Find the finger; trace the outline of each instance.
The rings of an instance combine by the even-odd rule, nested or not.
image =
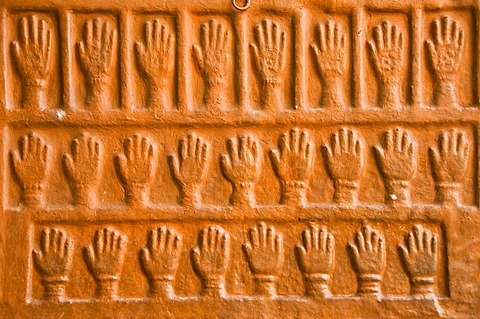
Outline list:
[[[286,153],[291,151],[291,145],[288,138],[288,134],[287,133],[283,133],[279,136],[278,145],[280,152],[280,154],[283,155]]]
[[[161,27],[160,20],[156,19],[154,19],[153,24],[153,43],[156,48],[160,48],[161,42]]]
[[[253,247],[258,247],[260,244],[260,238],[258,230],[256,227],[251,227],[248,233],[250,241]]]
[[[440,45],[443,44],[443,38],[441,29],[440,22],[439,20],[435,20],[432,25],[433,40],[436,45]]]
[[[227,149],[229,153],[230,157],[234,163],[238,162],[239,161],[238,146],[237,138],[231,138],[227,140]]]
[[[299,148],[300,155],[301,154],[305,156],[305,155],[309,140],[309,132],[307,131],[302,131],[300,135]]]
[[[210,48],[213,48],[211,49],[216,50],[217,46],[218,32],[219,25],[216,20],[212,19],[209,22],[209,28]]]
[[[292,151],[298,154],[299,154],[299,146],[300,132],[298,128],[292,128],[290,132],[290,146]]]
[[[451,43],[451,22],[448,16],[444,16],[441,18],[442,26],[442,35],[444,43],[449,44]]]
[[[263,53],[265,50],[265,38],[261,24],[257,24],[255,27],[254,37],[258,45],[258,49],[259,53]]]
[[[34,44],[38,46],[39,42],[38,17],[35,15],[33,15],[29,17],[29,24],[30,36],[33,43]]]
[[[266,40],[266,45],[268,48],[272,48],[273,47],[272,40],[272,23],[270,20],[266,19],[265,18],[262,22],[263,26],[264,36]]]
[[[243,135],[239,137],[239,156],[241,161],[245,163],[247,163],[247,155],[249,152],[247,141],[247,136],[245,135]]]
[[[267,247],[268,247],[273,251],[275,251],[275,242],[276,232],[274,227],[272,226],[271,226],[267,228],[267,234],[266,241]]]
[[[373,37],[376,45],[376,49],[380,50],[380,51],[384,49],[385,45],[384,41],[383,32],[381,27],[380,25],[373,28]]]
[[[312,249],[312,235],[310,229],[305,229],[302,233],[302,239],[303,247],[305,248],[304,250],[308,252],[309,251]]]
[[[280,166],[280,155],[278,151],[279,150],[270,150],[269,155],[271,161],[274,167],[276,172],[277,172]]]
[[[30,40],[28,26],[28,21],[26,17],[22,17],[19,21],[19,40],[22,45],[26,45]]]
[[[326,28],[325,24],[320,24],[319,27],[319,36],[320,50],[321,52],[325,52],[327,49],[327,35]]]
[[[146,21],[144,27],[145,37],[145,41],[146,47],[147,49],[152,47],[153,45],[153,30],[152,21]]]
[[[360,231],[356,233],[355,240],[356,246],[361,252],[365,252],[366,250],[364,234]]]
[[[262,247],[266,247],[267,245],[267,227],[265,223],[264,222],[260,222],[257,227],[258,228],[259,238],[259,242]]]

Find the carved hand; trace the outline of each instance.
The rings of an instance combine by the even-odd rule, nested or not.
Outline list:
[[[94,207],[96,199],[96,193],[100,180],[102,168],[102,158],[103,154],[101,141],[96,137],[84,132],[72,140],[71,145],[71,154],[65,153],[63,157],[63,164],[65,169],[65,173],[70,182],[73,195],[73,201],[74,205]]]
[[[457,22],[453,20],[448,16],[443,16],[432,23],[432,31],[433,39],[426,41],[428,52],[432,65],[435,81],[433,96],[433,101],[434,105],[442,107],[452,107],[457,106],[457,101],[454,80],[461,64],[465,42],[464,30],[460,28]]]
[[[84,256],[88,269],[96,281],[97,286],[95,296],[100,299],[113,299],[117,298],[118,290],[118,282],[119,282],[127,246],[127,237],[115,229],[107,227],[96,231],[94,238],[93,243],[84,247]]]
[[[250,45],[253,57],[254,64],[258,74],[259,80],[261,83],[261,106],[266,110],[278,111],[283,109],[284,103],[284,99],[281,91],[281,87],[283,80],[286,58],[286,33],[282,31],[278,24],[268,19],[265,19],[254,27],[254,32],[256,43]]]
[[[283,240],[282,234],[276,232],[273,226],[268,226],[262,222],[248,231],[249,239],[243,246],[250,268],[254,276],[256,294],[268,296],[272,296],[276,295],[275,282],[276,278],[280,273],[282,269],[284,259]]]
[[[33,249],[33,256],[34,264],[41,276],[43,284],[45,288],[45,299],[49,301],[60,301],[64,299],[65,295],[65,287],[73,259],[73,253],[74,245],[73,240],[69,237],[65,231],[54,228],[45,228],[42,232],[40,250]]]
[[[410,195],[409,184],[416,174],[417,168],[417,145],[410,132],[401,128],[389,129],[385,134],[384,142],[382,147],[378,146],[374,147],[376,157],[380,167],[380,170],[384,178],[386,190],[385,201],[390,204],[410,204]]]
[[[310,224],[309,227],[302,232],[302,245],[296,245],[297,256],[300,268],[304,276],[306,295],[328,297],[332,295],[327,287],[334,269],[335,257],[335,241],[333,235],[327,231],[325,227],[320,228],[314,224]]]
[[[21,78],[23,94],[22,99],[22,108],[30,110],[42,110],[47,108],[46,102],[46,90],[48,81],[52,67],[51,59],[52,53],[52,31],[49,24],[46,20],[35,15],[20,18],[18,28],[19,40],[11,43],[11,50],[14,64]]]
[[[308,131],[301,131],[297,128],[293,128],[289,133],[284,133],[280,136],[278,144],[279,150],[271,150],[269,154],[276,174],[281,184],[281,203],[293,205],[305,203],[307,183],[313,169],[314,145],[310,140]]]
[[[206,174],[208,170],[209,158],[209,147],[202,137],[197,137],[194,133],[188,135],[179,142],[178,158],[176,154],[170,154],[168,158],[172,175],[179,188],[180,196],[180,204],[189,206],[200,204],[200,186],[206,178]]]
[[[32,132],[27,135],[22,136],[19,140],[19,147],[20,151],[12,151],[10,154],[15,173],[21,187],[21,201],[24,205],[37,207],[42,205],[42,194],[45,187],[47,174],[49,170],[49,160],[48,158],[49,148],[42,138],[34,132]]]
[[[378,99],[380,107],[387,109],[396,109],[400,108],[399,86],[401,78],[401,74],[403,63],[403,33],[399,31],[398,26],[387,20],[373,29],[373,41],[369,41],[368,44],[376,73],[379,78],[379,95]]]
[[[225,108],[227,102],[225,98],[226,94],[226,89],[225,84],[227,80],[227,69],[229,61],[229,54],[228,50],[230,33],[226,29],[224,25],[216,20],[212,19],[207,22],[202,24],[200,36],[201,46],[195,45],[193,48],[193,55],[204,80],[205,85],[204,98],[204,103],[209,111]]]
[[[364,151],[363,142],[358,132],[347,128],[343,128],[331,135],[330,145],[323,145],[322,149],[326,162],[329,175],[334,181],[335,192],[334,195],[334,201],[338,203],[356,203],[358,199],[359,180],[362,174],[364,165]]]
[[[357,274],[358,285],[357,294],[362,295],[379,295],[381,292],[380,283],[386,264],[386,253],[385,240],[382,234],[377,230],[368,225],[363,227],[362,231],[357,232],[355,238],[355,243],[349,243],[348,246],[351,257],[352,263]]]
[[[145,22],[145,43],[140,42],[136,42],[135,46],[135,50],[138,63],[146,78],[148,87],[149,97],[148,104],[149,108],[153,108],[161,110],[167,109],[170,103],[167,88],[168,82],[170,81],[169,76],[173,66],[174,56],[174,37],[169,31],[167,26],[161,24],[159,19]]]
[[[454,129],[447,131],[443,131],[438,138],[438,149],[430,147],[429,152],[433,176],[436,186],[436,200],[439,202],[460,204],[460,194],[461,184],[464,180],[468,169],[468,162],[470,151],[470,143],[465,132]]]
[[[340,24],[328,20],[323,24],[318,24],[318,37],[317,42],[311,45],[312,50],[323,87],[322,89],[321,106],[329,108],[334,108],[343,109],[345,105],[342,81],[346,67],[345,51],[346,41],[345,33],[341,31]]]
[[[230,253],[230,237],[228,233],[220,227],[216,226],[212,226],[204,229],[199,233],[197,246],[192,249],[191,254],[194,268],[197,274],[201,277],[203,286],[202,291],[202,295],[210,297],[225,297],[226,293],[225,288],[225,275],[228,265]]]
[[[149,280],[150,284],[150,293],[152,297],[169,298],[173,297],[173,288],[172,283],[176,273],[181,252],[182,238],[174,229],[168,229],[164,226],[149,231],[147,238],[147,247],[140,249],[140,260],[142,268]]]
[[[136,134],[125,139],[124,146],[124,153],[115,155],[115,161],[117,170],[117,174],[125,190],[125,199],[128,205],[145,205],[148,201],[149,191],[155,175],[157,167],[157,153],[155,145],[151,142],[149,138],[140,134]]]
[[[77,52],[79,59],[80,65],[85,76],[87,84],[87,95],[85,105],[87,109],[96,110],[102,110],[107,108],[111,102],[108,93],[108,89],[109,82],[115,63],[117,39],[117,32],[110,22],[98,17],[91,20],[85,21],[83,39],[77,43]]]
[[[424,228],[420,225],[415,225],[412,230],[413,231],[405,235],[405,245],[399,245],[400,254],[403,260],[405,268],[410,280],[411,286],[411,294],[415,296],[426,297],[434,297],[434,279],[437,267],[438,236],[429,230]]]
[[[227,147],[229,155],[223,154],[221,155],[220,160],[222,171],[226,179],[232,184],[233,190],[230,200],[231,204],[235,205],[252,204],[254,200],[253,189],[254,183],[258,178],[260,171],[260,164],[261,159],[259,155],[259,151],[257,142],[254,136],[246,135],[242,135],[237,138],[232,138],[227,141]]]

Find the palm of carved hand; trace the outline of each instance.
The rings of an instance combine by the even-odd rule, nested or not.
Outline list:
[[[328,165],[331,176],[334,180],[341,180],[354,181],[359,179],[361,175],[363,168],[363,161],[362,154],[358,155],[353,153],[345,152],[346,153],[333,154],[331,161],[329,159]]]
[[[390,152],[386,152],[385,157],[381,159],[381,163],[382,171],[389,179],[396,180],[409,180],[414,177],[416,170],[416,158],[407,152],[393,150]]]
[[[248,249],[247,247],[246,252],[248,257],[249,263],[253,273],[259,275],[277,275],[280,271],[282,266],[283,260],[281,252],[277,251],[270,246],[266,246],[261,245]]]
[[[402,57],[402,47],[394,47],[392,48],[385,48],[377,52],[375,56],[375,64],[378,71],[379,76],[381,76],[384,81],[388,81],[390,79],[399,77],[402,67],[403,62]]]
[[[332,252],[322,249],[312,249],[307,251],[302,247],[300,255],[300,261],[303,271],[308,274],[330,274],[333,270],[333,256]]]
[[[141,253],[141,260],[143,266],[150,278],[154,278],[158,276],[167,275],[174,275],[178,266],[179,252],[176,250],[166,250],[154,249],[150,247],[148,248],[144,248]]]
[[[48,146],[34,133],[22,137],[19,144],[20,148],[20,156],[17,151],[12,152],[13,166],[14,164],[15,171],[20,181],[24,186],[33,185],[37,185],[43,182],[45,178],[47,165],[47,160]]]
[[[137,53],[141,66],[145,73],[150,77],[157,77],[164,78],[166,74],[170,71],[171,67],[170,58],[170,51],[171,50],[159,47],[150,46],[143,49],[142,53]]]
[[[360,255],[359,256],[360,258],[355,257],[354,262],[357,270],[362,274],[378,274],[382,273],[384,268],[385,252],[378,247],[374,249],[368,249],[363,251],[359,251]]]
[[[50,70],[50,47],[47,49],[43,49],[31,43],[27,43],[25,44],[20,44],[18,49],[14,49],[14,54],[15,58],[19,71],[26,79],[35,80],[47,80]]]
[[[257,179],[259,168],[256,162],[250,161],[246,162],[242,161],[232,162],[232,168],[229,169],[227,175],[229,179],[233,183],[247,183],[252,182]]]
[[[44,235],[41,251],[35,250],[33,252],[34,261],[37,268],[39,268],[44,275],[51,277],[65,276],[68,272],[72,263],[73,245],[73,241],[64,234],[54,229],[48,235],[44,230],[43,237]],[[45,243],[45,236],[52,237]]]
[[[459,46],[455,43],[444,43],[440,44],[435,44],[434,48],[429,44],[429,52],[433,67],[437,76],[442,79],[447,80],[452,80],[459,68],[460,64],[462,58],[463,46]]]
[[[468,166],[468,162],[464,154],[459,154],[450,153],[441,155],[438,159],[433,159],[435,174],[438,180],[442,182],[462,182],[465,177]]]
[[[98,182],[100,177],[100,159],[101,153],[99,141],[96,139],[90,138],[84,134],[83,136],[72,141],[72,154],[64,154],[64,163],[68,177],[78,184],[85,184]]]
[[[121,273],[122,259],[122,252],[117,249],[107,249],[103,251],[99,251],[95,248],[95,255],[88,254],[87,261],[92,272],[96,276],[100,277],[105,276],[117,276]]]
[[[205,278],[217,276],[225,274],[227,267],[225,252],[219,249],[204,250],[200,249],[200,252],[195,260],[197,259],[196,266],[200,274]]]
[[[310,173],[311,167],[311,160],[307,157],[302,155],[295,152],[286,152],[281,155],[280,162],[278,168],[279,174],[285,182],[302,182],[308,179]]]
[[[228,52],[223,48],[210,48],[205,50],[203,54],[204,58],[204,75],[206,79],[214,79],[219,78],[223,79],[226,77],[228,62]]]
[[[187,156],[181,160],[180,167],[180,171],[179,180],[186,184],[196,184],[202,181],[204,177],[205,173],[206,166],[204,161],[197,157],[193,157]]]
[[[317,54],[317,63],[321,74],[324,79],[341,78],[345,70],[344,48],[336,47],[334,48],[328,48],[325,52],[321,52]]]
[[[420,276],[432,276],[435,274],[437,265],[437,258],[436,253],[434,254],[425,250],[419,250],[421,251],[411,252],[408,255],[404,253],[404,259],[407,270],[410,275],[415,277]]]

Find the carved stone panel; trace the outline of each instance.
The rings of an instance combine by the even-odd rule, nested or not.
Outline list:
[[[272,1],[268,0],[156,1],[133,0],[129,2],[5,0],[0,4],[0,142],[2,187],[0,193],[0,318],[367,318],[477,318],[480,310],[480,189],[479,164],[480,92],[479,61],[480,7],[476,1],[451,2],[433,1]]]

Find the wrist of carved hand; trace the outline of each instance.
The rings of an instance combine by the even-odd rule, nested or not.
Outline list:
[[[225,295],[225,276],[223,275],[209,275],[211,276],[206,276],[203,278],[202,285],[202,295],[205,296],[216,296],[216,297]]]
[[[461,183],[455,182],[435,182],[436,198],[436,202],[442,203],[461,204],[460,193],[462,187]]]
[[[402,205],[410,203],[410,182],[406,180],[386,180],[385,185],[385,201],[387,204],[394,205],[398,204]]]
[[[307,183],[302,181],[281,181],[281,204],[304,204],[306,200]]]
[[[96,289],[95,296],[100,299],[105,299],[116,298],[118,291],[118,285],[120,277],[116,275],[99,275],[95,277],[96,285]]]
[[[199,204],[200,202],[200,196],[199,192],[200,188],[200,185],[195,183],[181,183],[180,188],[180,203],[185,206],[194,206]]]
[[[269,296],[275,296],[276,294],[276,290],[275,285],[276,277],[273,275],[254,274],[255,293],[256,295]]]
[[[45,299],[51,301],[60,301],[64,298],[65,294],[65,287],[69,277],[61,275],[57,276],[43,277],[42,282],[45,288]]]
[[[411,295],[416,296],[423,296],[425,297],[434,296],[434,284],[435,286],[434,276],[414,276],[410,279],[411,289]]]
[[[147,196],[149,187],[148,183],[128,183],[125,187],[125,200],[127,204],[134,205],[144,205],[147,200]]]
[[[382,275],[378,274],[361,274],[357,276],[358,284],[357,294],[362,295],[377,295],[381,293],[381,286],[380,286],[382,278]]]
[[[237,205],[245,204],[249,204],[253,203],[254,199],[253,188],[254,190],[254,182],[238,182],[233,184],[232,194],[230,200],[231,204],[239,204]]]
[[[42,182],[35,182],[33,183],[27,183],[22,185],[22,189],[21,200],[24,204],[29,205],[37,206],[41,204],[42,196],[44,188],[44,183]]]
[[[151,297],[155,298],[157,297],[162,298],[170,298],[174,295],[173,286],[174,275],[160,275],[156,276],[150,277],[150,293]]]
[[[304,273],[305,291],[306,295],[310,296],[327,297],[332,296],[328,288],[328,285],[330,281],[330,274],[322,273],[314,273],[310,274]]]
[[[356,180],[336,179],[338,180],[334,180],[334,186],[335,190],[334,195],[334,202],[339,203],[356,203],[357,201],[359,185],[359,182]]]
[[[47,80],[45,79],[37,79],[33,78],[35,79],[26,79],[24,83],[24,85],[26,89],[37,90],[45,90],[47,87]]]

